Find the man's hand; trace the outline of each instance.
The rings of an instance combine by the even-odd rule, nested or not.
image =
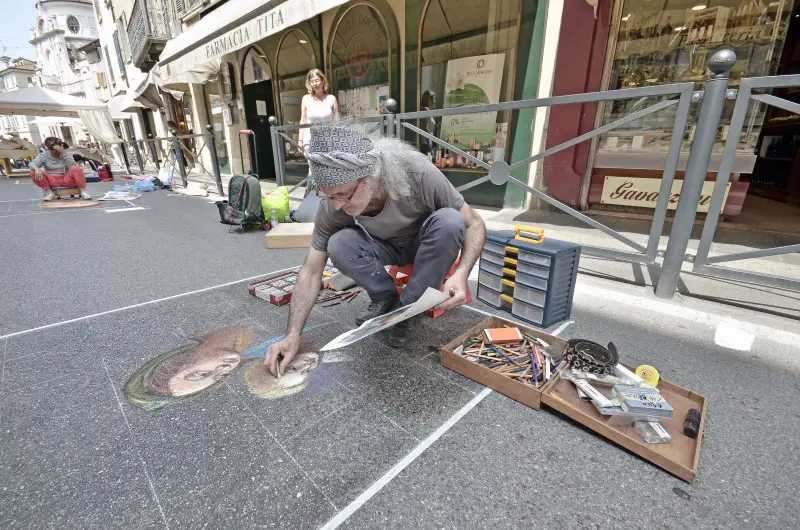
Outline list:
[[[299,348],[299,337],[291,335],[278,342],[270,345],[268,348],[264,363],[267,369],[273,376],[277,377],[284,372],[286,367],[290,364],[297,353]]]
[[[465,304],[467,298],[468,286],[467,277],[459,272],[457,272],[446,280],[443,287],[445,294],[450,295],[450,298],[441,303],[437,308],[444,310],[450,310]]]
[[[42,181],[44,178],[43,170],[40,168],[36,168],[34,171],[34,179],[37,181]]]

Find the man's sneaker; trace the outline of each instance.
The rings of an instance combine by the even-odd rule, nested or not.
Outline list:
[[[82,189],[81,192],[81,197],[86,200],[91,200],[92,198],[92,197],[88,192],[86,189]]]
[[[45,201],[50,201],[54,199],[55,197],[54,192],[51,190],[47,190],[47,191],[43,199]]]
[[[412,340],[412,331],[415,322],[418,316],[414,316],[397,324],[390,329],[388,340],[391,347],[398,348],[404,347]]]
[[[395,297],[389,299],[377,301],[372,301],[366,309],[357,315],[356,320],[356,325],[360,326],[365,322],[372,319],[390,312],[396,309],[400,306],[399,298]]]

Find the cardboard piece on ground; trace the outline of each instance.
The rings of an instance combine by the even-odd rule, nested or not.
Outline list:
[[[499,317],[490,317],[444,346],[440,353],[441,364],[446,367],[521,403],[537,410],[541,408],[542,389],[546,388],[547,382],[539,389],[492,371],[488,367],[475,363],[456,353],[455,350],[461,346],[468,337],[482,337],[484,329],[500,328],[506,325],[518,328],[522,333],[526,333],[541,339],[556,350],[562,350],[566,345],[566,341],[552,335],[505,320]]]
[[[310,247],[314,225],[314,223],[281,223],[269,231],[265,236],[266,248],[306,248]]]

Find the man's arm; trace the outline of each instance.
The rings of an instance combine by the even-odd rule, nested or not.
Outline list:
[[[289,320],[285,337],[281,340],[268,347],[264,363],[268,371],[274,376],[280,378],[282,369],[289,365],[298,352],[301,332],[314,305],[320,289],[322,275],[327,259],[327,252],[317,250],[312,247],[299,273],[292,295]]]
[[[286,336],[294,336],[299,337],[310,313],[314,306],[321,287],[321,280],[327,260],[327,253],[311,248],[307,257],[299,272],[292,296],[289,319]]]
[[[480,256],[484,245],[486,231],[483,219],[466,203],[460,208],[460,212],[465,219],[466,231],[458,266],[455,272],[444,284],[445,292],[451,296],[437,307],[443,310],[452,309],[466,303],[467,295],[469,274]]]
[[[459,265],[456,272],[462,274],[464,278],[468,278],[484,247],[486,231],[484,221],[474,209],[465,203],[461,208],[460,212],[465,219],[466,227],[465,237],[460,258]]]

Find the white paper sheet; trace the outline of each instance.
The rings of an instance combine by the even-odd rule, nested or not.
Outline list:
[[[327,351],[341,348],[364,338],[437,306],[447,299],[449,295],[429,287],[419,300],[411,304],[365,322],[358,328],[344,333],[324,346],[320,351]]]

